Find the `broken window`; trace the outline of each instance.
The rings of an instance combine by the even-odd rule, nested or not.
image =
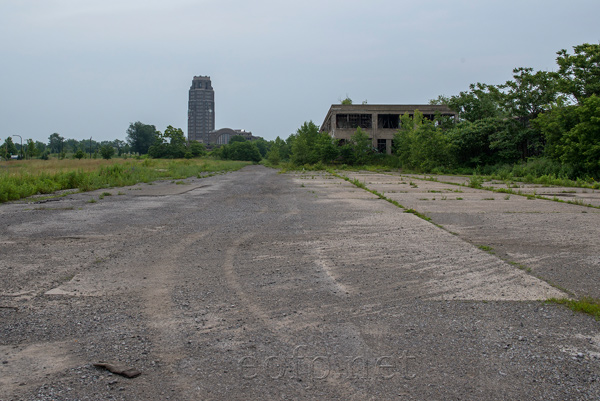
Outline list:
[[[400,126],[400,116],[397,114],[379,114],[378,117],[378,128],[383,129],[398,129]]]
[[[347,128],[354,129],[360,127],[364,129],[368,129],[372,128],[372,114],[336,114],[336,128]]]
[[[380,153],[386,153],[387,149],[387,140],[385,139],[377,139],[377,151]]]

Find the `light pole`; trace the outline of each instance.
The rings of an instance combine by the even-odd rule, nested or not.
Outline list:
[[[21,143],[20,151],[22,157],[23,155],[23,148],[22,137],[19,135],[16,134],[11,136],[15,137],[19,137],[20,139],[20,145]]]

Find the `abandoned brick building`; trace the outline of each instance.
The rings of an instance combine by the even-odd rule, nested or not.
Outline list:
[[[331,106],[319,131],[329,133],[332,137],[348,142],[358,127],[364,130],[372,140],[374,148],[383,153],[391,154],[393,137],[400,127],[400,117],[406,113],[413,116],[416,109],[427,118],[433,120],[436,115],[457,117],[457,113],[453,111],[444,105],[369,105],[365,104],[357,105],[346,105],[339,104]]]

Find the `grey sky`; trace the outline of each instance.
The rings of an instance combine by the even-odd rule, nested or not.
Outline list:
[[[467,89],[470,83],[498,84],[510,79],[513,67],[532,67],[537,70],[555,70],[555,51],[586,42],[599,43],[600,0],[493,1],[309,0],[295,1],[181,0],[0,0],[0,141],[13,134],[45,142],[54,131],[67,138],[104,140],[125,139],[128,124],[138,120],[162,130],[169,124],[187,131],[187,94],[194,75],[210,75],[215,91],[216,127],[242,128],[269,139],[287,136],[309,119],[320,125],[330,105],[349,95],[354,101],[374,104],[397,103],[424,103],[440,94],[451,95]]]

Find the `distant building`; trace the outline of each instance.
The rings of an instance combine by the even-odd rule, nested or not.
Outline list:
[[[253,136],[251,132],[245,130],[225,128],[215,130],[215,113],[214,90],[209,76],[194,76],[189,92],[188,111],[188,141],[197,141],[208,145],[221,144],[228,144],[231,137],[238,135],[242,136],[248,140],[254,140],[262,137]]]
[[[209,76],[194,76],[191,87],[189,91],[188,114],[188,140],[193,142],[193,140],[208,144],[210,138],[209,133],[215,129],[215,112],[214,93]]]
[[[262,138],[257,136],[253,136],[251,132],[239,129],[221,128],[221,129],[213,131],[209,134],[209,143],[221,145],[228,144],[230,139],[234,136],[241,136],[250,141]]]
[[[392,154],[392,142],[394,135],[400,127],[400,117],[406,113],[413,116],[416,109],[427,118],[433,120],[437,114],[457,118],[458,114],[444,105],[370,105],[366,104],[356,105],[343,105],[339,104],[331,106],[320,129],[321,132],[327,132],[333,137],[339,139],[343,142],[349,141],[359,126],[364,130],[372,140],[373,145],[380,153]]]

